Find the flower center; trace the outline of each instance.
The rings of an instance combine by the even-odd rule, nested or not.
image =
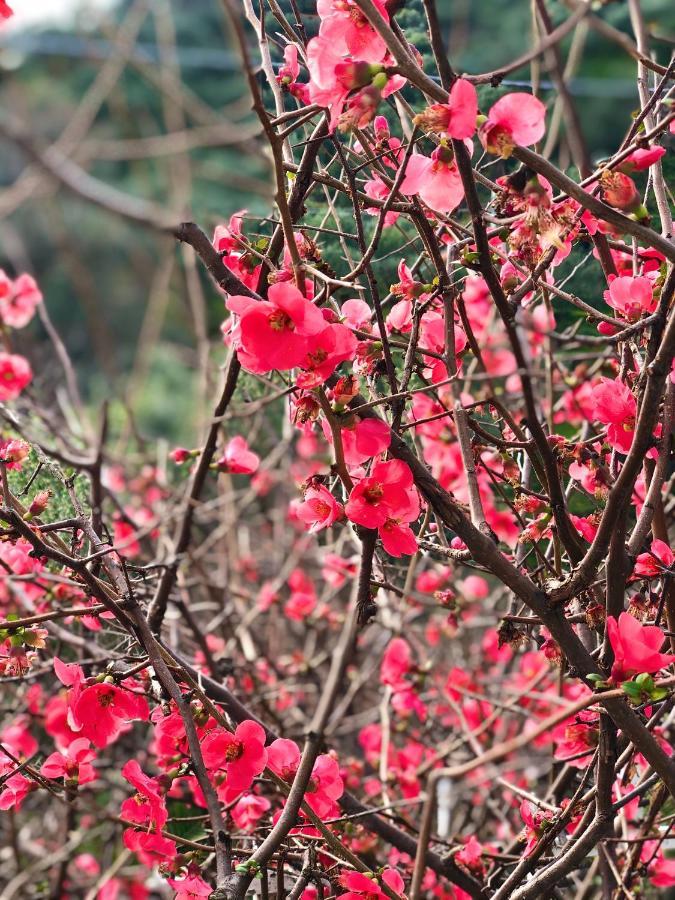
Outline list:
[[[280,332],[285,331],[294,331],[294,324],[291,318],[282,309],[277,309],[269,315],[269,323],[272,330]]]
[[[113,705],[115,696],[113,691],[107,691],[109,692],[99,694],[98,699],[99,705],[104,708],[107,708]]]
[[[240,758],[244,752],[244,744],[240,741],[233,741],[227,748],[225,754],[225,758],[227,762],[232,762]]]
[[[369,487],[365,490],[363,496],[367,503],[375,505],[380,501],[384,493],[382,485],[377,483]]]

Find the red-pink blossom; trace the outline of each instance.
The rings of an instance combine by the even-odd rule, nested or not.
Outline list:
[[[265,748],[265,730],[254,720],[245,720],[238,725],[234,734],[222,728],[217,728],[208,734],[202,743],[202,751],[205,765],[212,770],[224,770],[226,774],[225,795],[224,800],[228,802],[250,787],[255,777],[263,771],[267,762],[267,752]]]
[[[31,367],[27,359],[20,355],[0,351],[0,403],[16,399],[30,382],[33,376]]]
[[[629,174],[634,171],[642,171],[657,163],[666,153],[666,149],[655,144],[650,147],[637,149],[624,159],[617,168],[626,174]]]
[[[609,285],[609,289],[604,292],[604,298],[608,305],[630,321],[636,321],[645,313],[651,313],[656,309],[657,301],[653,294],[653,286],[651,281],[644,277],[635,277],[623,276],[614,278]]]
[[[332,525],[343,517],[344,513],[343,507],[323,485],[309,486],[305,493],[303,502],[296,507],[296,514],[308,527],[310,532],[315,533]]]
[[[258,455],[250,450],[247,442],[244,437],[240,435],[235,435],[227,444],[222,455],[215,464],[219,471],[226,472],[233,474],[251,474],[257,471],[260,463],[260,459]]]
[[[180,880],[174,879],[168,879],[168,883],[176,892],[175,900],[200,900],[200,898],[208,898],[213,892],[212,887],[197,874],[189,874]]]
[[[122,775],[137,791],[136,795],[123,801],[121,809],[122,817],[127,820],[143,827],[147,826],[157,831],[163,828],[168,818],[168,814],[158,780],[145,774],[136,760],[129,760],[122,769]]]
[[[335,370],[339,364],[354,357],[358,341],[349,328],[339,323],[329,323],[312,339],[306,355],[299,364],[304,371],[298,376],[297,382],[298,386],[304,389],[311,389],[323,384]]]
[[[361,872],[351,870],[343,873],[339,880],[341,885],[347,888],[347,892],[338,896],[339,900],[378,900],[387,896],[374,876],[373,878]],[[405,885],[398,871],[392,868],[386,868],[378,878],[396,894],[403,895]]]
[[[287,91],[302,103],[307,105],[310,101],[308,85],[297,81],[300,70],[298,59],[298,47],[294,44],[288,44],[284,50],[284,65],[280,67],[277,76],[277,81],[283,90]]]
[[[316,814],[323,818],[330,816],[336,811],[336,802],[342,795],[344,788],[337,761],[330,754],[320,754],[314,764],[310,780],[304,797]],[[268,751],[268,767],[290,785],[296,775],[301,759],[300,749],[294,741],[280,738],[270,744]]]
[[[618,378],[614,379],[603,378],[595,388],[592,398],[595,419],[608,425],[607,440],[611,446],[623,453],[628,453],[632,444],[635,426],[636,406],[636,401],[629,387]]]
[[[247,832],[253,831],[258,825],[260,820],[271,807],[270,801],[265,797],[250,793],[245,793],[237,802],[230,811],[233,820],[238,829]]]
[[[599,737],[599,726],[597,714],[582,710],[574,719],[566,721],[555,728],[552,735],[555,748],[554,758],[575,768],[586,768],[597,746]]]
[[[641,205],[641,197],[633,180],[627,175],[621,172],[612,170],[605,170],[601,175],[599,180],[602,191],[602,199],[611,206],[626,212],[633,212]]]
[[[317,13],[321,19],[320,36],[330,42],[336,53],[351,55],[354,59],[377,63],[385,56],[387,49],[383,39],[371,25],[356,3],[351,0],[317,0]],[[386,23],[390,21],[384,0],[374,0],[374,5]]]
[[[439,145],[429,158],[414,152],[408,161],[404,178],[400,186],[401,193],[408,195],[418,194],[429,207],[442,213],[449,213],[460,204],[464,196],[462,183],[451,149]]]
[[[418,545],[416,537],[409,525],[400,523],[393,519],[387,519],[383,525],[379,527],[378,532],[384,548],[387,553],[394,557],[399,557],[403,555],[412,555],[417,551]]]
[[[105,747],[117,738],[128,722],[135,720],[147,720],[149,715],[147,701],[144,697],[110,683],[98,683],[85,688],[81,693],[73,709],[74,716],[81,726],[81,733],[88,738],[98,747]]]
[[[634,575],[650,578],[655,578],[662,574],[666,570],[672,568],[675,561],[675,555],[668,544],[659,539],[655,539],[651,545],[650,552],[643,553],[638,556],[635,564]]]
[[[378,419],[365,419],[356,421],[353,425],[341,429],[341,436],[345,461],[350,467],[359,465],[369,459],[387,450],[391,442],[391,431],[386,422]],[[326,436],[332,440],[332,434],[328,427]]]
[[[439,133],[445,133],[448,137],[460,140],[472,137],[476,129],[476,120],[478,112],[478,102],[476,89],[472,83],[465,79],[460,78],[454,82],[449,93],[448,103],[444,104],[434,104],[415,117],[414,122],[427,130]]]
[[[261,373],[277,369],[288,369],[299,366],[312,347],[311,339],[320,333],[326,326],[326,322],[320,310],[302,295],[296,287],[286,281],[270,286],[267,301],[258,301],[246,296],[234,295],[229,297],[226,306],[239,317],[238,330],[238,355],[243,366],[252,372]]]
[[[655,673],[675,661],[675,654],[660,652],[665,639],[662,629],[657,626],[643,625],[629,613],[624,612],[617,618],[607,617],[607,632],[614,656],[611,677],[616,684],[641,673]]]
[[[192,451],[182,447],[177,447],[172,450],[169,455],[173,462],[180,465],[192,457],[193,455]]]
[[[407,464],[399,460],[376,463],[369,475],[360,480],[352,490],[345,508],[348,519],[367,528],[380,528],[390,519],[400,522],[411,522],[419,516],[419,497],[414,486],[412,473]]]
[[[14,14],[12,9],[10,7],[4,0],[0,0],[0,18],[6,19],[10,18]]]
[[[520,807],[520,811],[521,817],[525,825],[525,833],[526,843],[523,852],[525,856],[529,855],[543,835],[548,824],[553,817],[553,813],[549,811],[544,812],[526,800],[522,800]]]
[[[13,281],[0,268],[0,320],[9,327],[19,329],[25,327],[33,318],[36,308],[42,300],[42,295],[33,277],[27,274],[23,274]]]
[[[174,841],[156,832],[146,832],[137,830],[133,828],[127,828],[123,833],[122,839],[125,847],[136,853],[140,861],[150,867],[169,862],[177,856],[177,849]]]
[[[479,128],[479,137],[486,151],[505,157],[510,156],[515,146],[527,146],[538,142],[545,134],[545,124],[546,108],[539,99],[528,93],[516,92],[507,94],[499,99],[490,109],[486,122]]]
[[[6,466],[8,470],[13,469],[20,470],[22,462],[29,454],[31,449],[29,444],[20,439],[2,438],[0,441],[0,459]]]
[[[353,91],[370,86],[373,78],[382,71],[382,66],[345,56],[339,45],[323,34],[308,41],[307,50],[307,63],[310,75],[308,87],[309,98],[311,102],[327,108],[330,113],[330,129],[334,129],[337,125],[348,97]]]
[[[97,774],[91,762],[95,757],[95,753],[91,748],[89,740],[85,738],[78,738],[71,743],[67,749],[62,752],[56,751],[48,756],[42,765],[40,771],[43,776],[50,778],[63,778],[68,782],[84,785],[97,779]]]
[[[3,772],[3,766],[0,766],[0,773],[2,773],[2,788],[0,791],[0,810],[6,810],[13,809],[19,811],[26,797],[37,787],[37,783],[26,777],[20,773],[12,774]],[[14,764],[12,764],[12,771],[14,768]]]
[[[669,858],[665,858],[661,853],[649,868],[649,877],[651,884],[657,887],[671,887],[675,885],[675,859]]]
[[[316,607],[317,603],[317,597],[313,587],[308,590],[294,590],[289,598],[284,605],[284,615],[292,621],[301,622],[312,614]]]
[[[146,697],[107,682],[97,682],[87,686],[81,667],[75,664],[67,665],[55,657],[54,662],[54,669],[57,676],[62,683],[70,688],[68,702],[69,724],[74,731],[78,731],[98,747],[104,747],[113,742],[126,727],[128,722],[135,720],[146,720],[150,717]]]
[[[341,312],[349,326],[353,329],[365,331],[371,331],[372,310],[369,305],[363,300],[359,298],[354,298],[346,301],[342,304]]]
[[[380,670],[380,679],[382,683],[395,689],[408,688],[406,677],[414,667],[411,648],[407,641],[402,638],[393,638],[388,644],[382,659]]]

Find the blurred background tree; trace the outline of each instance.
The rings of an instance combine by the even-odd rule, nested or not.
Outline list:
[[[16,23],[0,32],[0,108],[22,123],[41,152],[55,143],[87,173],[132,197],[144,198],[210,229],[243,208],[255,219],[270,212],[270,170],[218,0],[90,2],[60,4],[60,22],[39,21],[39,3],[31,4],[33,25],[22,25],[22,0],[15,0]],[[93,405],[115,393],[127,399],[116,407],[118,421],[132,422],[142,435],[189,439],[196,418],[205,412],[195,401],[197,386],[224,357],[224,349],[209,350],[207,339],[217,337],[224,307],[189,255],[157,231],[119,217],[73,194],[36,166],[15,143],[0,139],[0,268],[34,271],[47,300],[48,310],[75,363],[86,401]],[[613,42],[584,23],[563,44],[570,71],[570,84],[593,162],[612,152],[624,134],[637,103],[634,61]],[[534,41],[530,2],[457,0],[439,4],[453,64],[458,71],[479,72],[494,69],[523,53]],[[656,57],[667,63],[675,41],[675,6],[668,0],[644,0],[643,5]],[[509,76],[508,87],[533,85],[552,108],[556,94],[545,66],[527,66]],[[411,41],[427,53],[421,0],[405,0],[396,16]],[[608,3],[600,12],[604,22],[632,37],[626,2]],[[45,360],[34,360],[40,389],[61,378],[44,342]],[[566,166],[571,165],[563,128],[557,145],[548,149]],[[600,275],[596,284],[574,285],[590,303],[602,295]],[[548,3],[555,24],[570,14],[566,3]],[[382,270],[383,283],[393,278],[399,256],[394,252]],[[341,247],[328,241],[323,250],[328,261],[338,261]],[[394,251],[402,242],[401,233],[391,228],[387,246]],[[499,95],[488,86],[481,90],[487,104]],[[314,0],[302,0],[300,8],[311,11]]]

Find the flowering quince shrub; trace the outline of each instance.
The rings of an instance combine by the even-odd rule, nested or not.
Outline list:
[[[274,173],[276,210],[258,223],[240,209],[207,236],[197,224],[174,222],[172,234],[195,251],[223,326],[212,338],[211,357],[224,370],[220,394],[203,398],[212,413],[188,446],[152,446],[98,424],[82,407],[63,345],[48,326],[67,389],[57,404],[29,339],[48,318],[49,300],[28,273],[0,270],[0,492],[0,828],[0,896],[119,900],[273,897],[357,900],[655,896],[675,883],[670,834],[675,798],[675,541],[672,498],[675,322],[675,247],[665,168],[673,149],[673,70],[651,49],[638,0],[629,4],[634,35],[618,34],[639,62],[638,107],[625,117],[625,141],[602,160],[586,147],[565,77],[564,39],[589,12],[585,3],[552,24],[544,0],[534,3],[541,43],[496,72],[458,73],[447,56],[433,1],[319,0],[314,4],[228,2],[226,9]],[[99,187],[72,160],[64,170],[47,154],[52,178],[137,224],[145,207]],[[541,57],[558,89],[555,98],[503,82]],[[413,47],[402,10],[418,12],[425,41]],[[597,39],[617,34],[609,16]]]

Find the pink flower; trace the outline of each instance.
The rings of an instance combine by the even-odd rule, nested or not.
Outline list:
[[[380,679],[382,683],[395,689],[408,688],[405,678],[413,669],[412,651],[407,641],[402,638],[394,638],[389,643],[383,656],[380,668]]]
[[[338,896],[339,900],[378,900],[387,896],[376,880],[363,873],[354,871],[346,871],[339,877],[340,884],[347,888],[347,892]],[[403,895],[404,889],[404,882],[398,871],[392,868],[386,868],[379,877],[395,894]]]
[[[136,760],[129,760],[122,769],[122,776],[138,790],[136,795],[123,801],[121,808],[121,815],[127,820],[144,827],[148,826],[158,831],[165,825],[168,817],[164,799],[160,791],[159,782],[154,778],[148,776],[141,770],[140,766]]]
[[[13,11],[5,1],[6,0],[0,0],[0,18],[8,19],[14,14]]]
[[[87,875],[92,877],[98,875],[100,872],[101,868],[99,863],[93,855],[89,853],[82,853],[73,858],[73,862],[77,869]]]
[[[298,590],[294,591],[284,605],[284,614],[289,620],[300,622],[309,617],[316,607],[317,603],[317,598],[313,588],[310,590]]]
[[[0,810],[5,810],[14,809],[18,811],[26,798],[37,786],[35,782],[27,778],[20,773],[17,773],[6,778],[3,782],[4,789],[0,793]]]
[[[311,778],[307,789],[306,798],[308,805],[312,807],[316,814],[325,819],[336,814],[338,810],[337,801],[342,795],[344,791],[344,785],[338,762],[331,754],[320,754],[314,765]]]
[[[317,0],[317,13],[321,19],[320,36],[330,42],[335,52],[343,55],[350,54],[354,59],[372,62],[380,62],[387,52],[386,45],[378,33],[370,24],[365,16],[353,0]],[[384,0],[374,0],[374,4],[383,19],[388,23],[389,19],[385,6]]]
[[[307,46],[307,63],[310,75],[308,89],[310,101],[330,110],[330,130],[336,127],[346,101],[351,92],[370,85],[374,75],[382,70],[381,66],[345,57],[343,53],[331,39],[320,33],[318,37],[311,39]]]
[[[338,120],[338,127],[340,131],[347,132],[355,128],[363,129],[373,120],[383,96],[381,88],[378,84],[369,84],[347,97]],[[379,79],[385,81],[386,76],[382,74]]]
[[[310,532],[315,533],[332,525],[343,517],[344,513],[343,507],[323,485],[310,486],[305,493],[304,501],[297,506],[296,511],[297,516],[308,526]]]
[[[0,352],[0,401],[4,402],[16,399],[32,379],[33,375],[29,362],[22,355]]]
[[[177,853],[176,845],[174,841],[154,832],[149,833],[130,828],[126,828],[123,834],[123,843],[126,848],[136,853],[142,863],[152,868],[156,865],[169,862],[175,858]]]
[[[412,300],[408,299],[402,299],[393,305],[385,321],[387,332],[397,331],[403,334],[411,332],[412,326]]]
[[[324,329],[312,338],[306,355],[300,364],[304,371],[297,379],[298,386],[304,389],[310,389],[323,384],[335,370],[339,364],[354,357],[358,341],[350,329],[339,323],[328,323]]]
[[[370,475],[364,478],[353,488],[345,508],[347,516],[352,521],[367,528],[379,528],[391,519],[400,522],[411,522],[419,516],[419,498],[413,483],[412,473],[406,463],[398,460],[391,460],[386,462],[377,463],[373,468]]]
[[[656,309],[657,301],[653,294],[652,282],[644,277],[635,277],[624,276],[614,278],[611,282],[608,290],[604,292],[604,298],[608,305],[630,321],[636,321],[645,313],[651,313]]]
[[[588,763],[598,743],[599,731],[597,714],[583,711],[573,719],[568,720],[555,728],[553,732],[553,738],[555,749],[554,758],[576,768],[584,768]]]
[[[339,764],[330,754],[321,754],[315,762],[305,796],[306,803],[322,818],[330,817],[336,810],[336,802],[344,791],[344,785],[339,773]],[[276,739],[268,748],[268,767],[290,785],[295,776],[302,756],[296,742],[286,739]]]
[[[349,326],[354,329],[365,331],[371,331],[372,310],[366,302],[359,298],[346,300],[342,305],[341,310],[342,315]]]
[[[0,270],[0,319],[8,326],[14,328],[24,328],[33,317],[37,306],[43,300],[42,295],[33,277],[27,274],[22,274],[12,282],[6,275],[3,270]]]
[[[251,474],[257,471],[260,461],[258,455],[249,450],[247,441],[241,436],[237,435],[230,440],[226,446],[223,454],[220,459],[216,462],[216,467],[221,471],[233,474]]]
[[[394,557],[399,557],[403,555],[412,555],[418,550],[418,544],[415,535],[409,525],[405,524],[399,524],[396,520],[388,519],[378,530],[379,535],[385,550],[388,554]]]
[[[644,626],[630,614],[623,612],[618,619],[607,617],[607,633],[615,657],[611,673],[612,680],[616,683],[620,683],[639,673],[655,673],[675,661],[675,654],[660,653],[665,638],[662,629],[657,626]]]
[[[4,438],[0,440],[0,461],[4,462],[8,469],[15,469],[20,470],[22,461],[29,455],[31,447],[24,440]]]
[[[296,287],[286,281],[270,286],[267,301],[257,301],[249,297],[237,295],[229,297],[226,304],[229,310],[239,316],[238,335],[239,344],[238,353],[242,365],[250,371],[258,374],[276,369],[289,369],[299,366],[311,348],[311,342],[307,339],[318,335],[326,326],[326,322],[320,310],[304,297]]]
[[[675,859],[667,859],[660,855],[659,857],[649,869],[649,877],[652,884],[657,887],[670,887],[675,885]]]
[[[407,265],[404,260],[400,260],[397,269],[397,273],[399,278],[399,282],[390,286],[391,293],[397,296],[411,300],[424,297],[428,286],[414,279],[411,269]]]
[[[169,456],[175,464],[180,465],[189,459],[192,458],[193,454],[190,450],[181,447],[177,447],[169,453]]]
[[[472,835],[459,852],[455,854],[455,860],[477,874],[483,874],[484,867],[483,864],[483,848],[480,842]]]
[[[97,775],[95,770],[91,764],[91,760],[95,759],[95,754],[91,747],[89,740],[85,738],[78,738],[72,742],[65,752],[57,751],[49,755],[42,765],[40,771],[43,776],[50,778],[63,778],[67,781],[82,785],[96,780]]]
[[[447,134],[451,138],[461,140],[472,137],[476,129],[476,120],[478,113],[478,103],[476,90],[472,83],[465,79],[460,78],[455,81],[450,91],[447,104],[434,104],[415,117],[415,123],[430,131]]]
[[[675,555],[667,543],[661,540],[657,539],[652,542],[650,552],[640,554],[637,558],[634,570],[635,575],[651,578],[657,577],[663,574],[664,570],[671,568],[675,560]]]
[[[208,898],[213,891],[212,887],[198,875],[193,874],[179,880],[175,879],[168,879],[168,884],[177,892],[174,900],[200,900],[200,898]]]
[[[329,585],[334,588],[339,588],[344,584],[348,577],[351,578],[356,574],[356,567],[353,560],[346,560],[333,553],[327,553],[323,559],[322,570],[322,576]]]
[[[270,809],[271,805],[270,801],[266,798],[255,794],[247,793],[241,797],[230,811],[233,820],[238,829],[248,832],[251,832],[258,824],[263,815]]]
[[[205,766],[213,770],[226,770],[225,802],[229,802],[252,785],[253,779],[263,771],[267,762],[267,752],[265,748],[265,732],[261,725],[252,720],[245,720],[239,724],[233,734],[219,727],[208,734],[202,743],[202,749]]]
[[[622,382],[620,378],[614,379],[602,378],[600,384],[596,385],[592,398],[594,409],[593,415],[599,421],[608,425],[607,440],[610,445],[622,453],[627,453],[631,446],[635,429],[636,401],[629,387]]]
[[[277,76],[277,81],[283,90],[287,91],[302,103],[305,104],[309,103],[309,96],[308,85],[297,82],[300,69],[298,61],[298,47],[294,44],[288,44],[284,50],[284,65],[280,67]]]
[[[228,225],[218,225],[215,229],[213,239],[213,246],[219,253],[224,264],[249,288],[256,289],[261,269],[261,264],[256,257],[246,251],[246,242],[241,229],[242,219],[248,210],[243,209],[233,214],[230,219]]]
[[[643,171],[656,163],[664,156],[666,152],[665,148],[656,145],[646,148],[639,148],[632,152],[617,168],[626,174],[630,174],[634,171]]]
[[[369,459],[385,451],[391,443],[391,432],[389,426],[384,421],[376,419],[365,419],[357,422],[354,426],[342,429],[341,433],[345,462],[350,467],[359,465]]]
[[[461,179],[451,149],[439,145],[430,158],[414,152],[408,161],[405,176],[400,187],[401,193],[408,195],[418,194],[429,207],[442,213],[449,213],[460,204],[464,196]]]
[[[525,800],[523,800],[520,806],[520,812],[522,819],[526,826],[525,831],[526,844],[523,852],[525,856],[530,854],[544,833],[546,825],[552,818],[552,812],[543,812],[539,810],[532,804]]]
[[[74,717],[80,724],[81,733],[88,738],[98,747],[105,747],[114,741],[125,728],[126,723],[135,720],[146,720],[150,717],[146,698],[109,683],[98,683],[84,688],[73,708]]]
[[[105,747],[114,741],[125,728],[127,722],[140,719],[146,721],[150,718],[146,698],[111,683],[101,682],[87,685],[81,667],[75,664],[66,665],[55,656],[54,661],[54,670],[61,683],[70,688],[68,699],[68,724],[74,731],[79,732],[98,747]]]
[[[515,146],[527,146],[537,142],[544,136],[546,108],[540,100],[528,93],[515,92],[507,94],[499,99],[489,110],[487,121],[480,127],[479,137],[486,151],[506,158],[510,156]]]
[[[602,191],[602,196],[605,202],[611,206],[627,212],[637,209],[641,203],[641,199],[634,182],[629,176],[617,171],[605,170],[599,178]]]

